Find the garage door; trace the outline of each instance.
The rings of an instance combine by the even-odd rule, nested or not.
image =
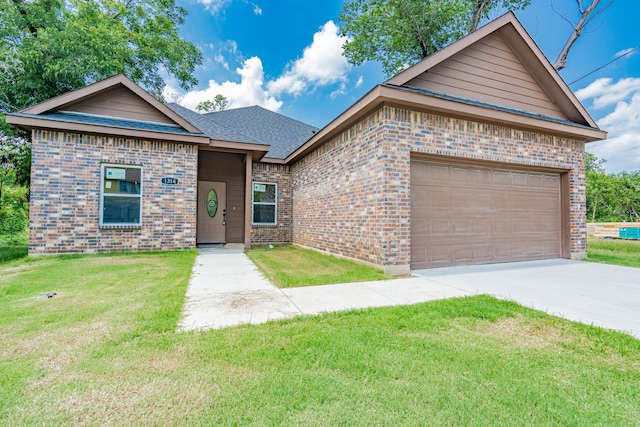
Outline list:
[[[419,268],[529,260],[561,257],[562,232],[561,227],[561,187],[559,174],[512,170],[480,166],[459,165],[442,162],[411,161],[411,268]]]

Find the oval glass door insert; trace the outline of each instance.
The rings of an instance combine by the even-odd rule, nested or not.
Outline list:
[[[214,189],[210,189],[207,194],[206,203],[207,212],[209,217],[212,218],[216,215],[218,207],[218,197],[216,192]]]

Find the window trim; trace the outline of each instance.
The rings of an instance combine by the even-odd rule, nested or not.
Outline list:
[[[100,163],[100,180],[99,221],[99,228],[105,229],[114,228],[142,228],[142,210],[143,188],[143,166],[141,165],[120,163]],[[105,195],[104,190],[104,186],[106,171],[107,167],[112,167],[132,169],[140,169],[140,194],[119,194],[115,195],[106,193],[109,197],[139,198],[140,210],[139,221],[136,223],[104,223],[104,199]]]
[[[252,203],[251,214],[251,224],[258,226],[273,226],[277,225],[278,217],[278,184],[274,182],[267,182],[253,181],[251,188],[251,199]],[[260,184],[271,185],[275,186],[275,202],[255,202],[254,199],[255,184]],[[255,205],[274,206],[274,222],[254,222]]]

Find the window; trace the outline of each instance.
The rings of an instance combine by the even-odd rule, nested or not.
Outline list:
[[[142,193],[141,182],[142,168],[138,166],[110,164],[102,164],[101,171],[100,227],[137,227],[141,226],[141,207]]]
[[[277,199],[277,184],[269,183],[255,183],[254,181],[253,186],[252,222],[253,224],[260,225],[276,225],[277,209],[276,203]]]

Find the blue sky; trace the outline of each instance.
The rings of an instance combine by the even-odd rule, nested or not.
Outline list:
[[[180,32],[182,37],[197,44],[204,53],[203,64],[195,71],[200,84],[188,92],[177,89],[176,83],[169,80],[164,97],[193,109],[197,103],[221,93],[230,100],[230,108],[256,104],[318,127],[324,126],[385,78],[378,63],[369,63],[356,67],[350,66],[341,55],[344,39],[340,37],[338,17],[343,0],[302,1],[286,0],[176,0],[190,12]],[[570,54],[567,67],[561,73],[602,129],[609,131],[609,140],[588,144],[588,150],[607,160],[606,167],[609,172],[640,170],[640,50],[624,57],[582,79],[587,74],[640,44],[640,0],[616,0],[611,6],[591,23]],[[532,0],[532,6],[515,13],[546,56],[553,62],[571,31],[571,27],[553,8],[575,22],[577,18],[576,0]]]

